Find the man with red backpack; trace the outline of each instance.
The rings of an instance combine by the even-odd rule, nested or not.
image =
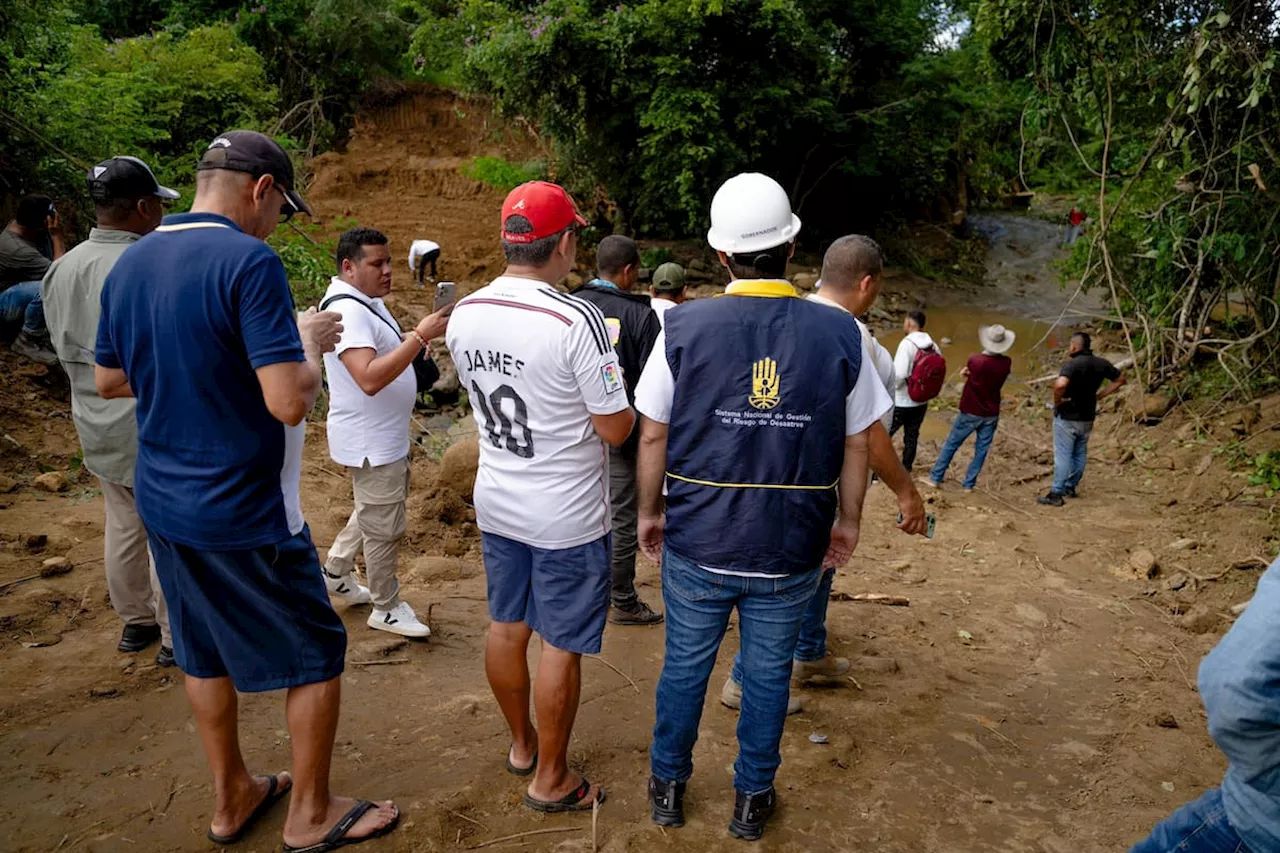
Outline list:
[[[900,428],[904,431],[902,462],[909,473],[912,469],[916,454],[920,430],[928,409],[927,403],[939,394],[946,377],[945,360],[931,337],[923,331],[927,316],[921,311],[910,311],[904,321],[905,337],[899,345],[894,358],[895,388],[895,406],[890,434],[894,436]]]

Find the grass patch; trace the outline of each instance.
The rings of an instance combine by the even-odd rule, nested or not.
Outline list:
[[[502,158],[485,156],[476,158],[462,165],[459,171],[466,177],[478,181],[503,192],[507,192],[528,181],[544,179],[546,172],[545,164],[535,160],[524,164],[514,164]]]

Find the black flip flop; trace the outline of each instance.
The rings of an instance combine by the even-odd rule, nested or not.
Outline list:
[[[582,802],[591,789],[591,783],[584,777],[580,786],[560,800],[552,802],[544,801],[534,798],[527,794],[523,797],[523,801],[526,806],[537,811],[545,813],[560,813],[584,811],[591,811],[596,803],[603,804],[607,798],[605,790],[601,788],[596,798],[592,801]]]
[[[366,836],[355,838],[347,838],[346,833],[369,811],[377,806],[373,801],[361,800],[339,820],[320,843],[303,847],[294,847],[284,844],[283,849],[284,853],[324,853],[346,846],[359,844],[386,835],[397,827],[400,816],[399,811],[390,824]]]
[[[522,777],[527,777],[536,770],[538,762],[538,754],[536,751],[530,764],[527,768],[522,768],[515,766],[511,759],[511,750],[509,749],[507,754],[506,763],[506,770],[510,773]]]
[[[278,790],[278,776],[268,774],[267,778],[269,783],[266,795],[241,826],[233,833],[223,836],[215,834],[211,828],[207,830],[207,839],[219,845],[230,845],[239,842],[258,820],[262,818],[272,807],[291,791],[292,785],[282,790]]]

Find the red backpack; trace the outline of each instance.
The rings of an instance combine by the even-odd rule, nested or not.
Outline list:
[[[937,396],[941,391],[947,375],[946,361],[935,345],[927,348],[918,349],[906,385],[909,397],[917,403],[925,403]]]

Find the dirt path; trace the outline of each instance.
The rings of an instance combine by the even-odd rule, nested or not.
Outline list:
[[[1255,451],[1279,445],[1280,397],[1201,424],[1181,411],[1154,428],[1136,426],[1124,412],[1106,412],[1099,422],[1081,498],[1058,510],[1035,505],[1051,454],[1043,391],[1027,387],[1001,425],[979,493],[964,495],[952,484],[931,498],[939,525],[934,541],[907,539],[892,528],[895,506],[882,486],[868,496],[864,541],[835,584],[837,593],[880,592],[909,597],[907,608],[832,601],[829,644],[856,661],[852,680],[804,692],[806,711],[788,722],[778,783],[783,804],[761,851],[1084,853],[1124,850],[1157,820],[1219,778],[1224,765],[1207,738],[1194,681],[1198,662],[1230,621],[1229,606],[1248,598],[1257,571],[1230,567],[1274,547],[1276,502],[1248,488],[1214,447],[1246,436]],[[63,386],[1,352],[0,441],[0,585],[37,572],[44,558],[67,555],[77,567],[68,575],[0,589],[0,827],[0,848],[17,853],[205,851],[211,791],[178,674],[113,651],[120,626],[106,602],[101,566],[102,505],[91,478],[75,469],[76,444]],[[438,466],[423,454],[416,459],[410,531],[402,575],[407,598],[433,619],[431,641],[402,645],[363,626],[364,612],[343,612],[351,638],[333,781],[343,793],[397,798],[405,812],[403,827],[368,851],[458,851],[517,832],[557,830],[491,848],[570,852],[593,850],[590,816],[542,818],[521,807],[522,782],[501,769],[508,736],[484,681],[481,657],[486,620],[482,571],[472,517]],[[743,850],[727,837],[736,716],[715,699],[738,641],[728,634],[706,703],[685,829],[663,832],[649,822],[644,792],[655,683],[662,664],[662,630],[609,627],[601,661],[587,660],[572,760],[611,792],[599,816],[597,847],[606,852]],[[351,491],[325,453],[322,427],[313,423],[304,466],[304,509],[322,549],[347,519]],[[241,737],[256,770],[287,768],[289,748],[280,696],[244,696]],[[278,849],[283,812],[273,814],[238,849],[253,853]],[[1124,568],[1137,549],[1150,549],[1160,566],[1152,580]],[[33,485],[44,468],[67,472],[68,491],[51,494]],[[381,190],[351,186],[351,210],[371,210]],[[656,567],[641,562],[643,595],[659,600]],[[398,208],[406,236],[420,226]],[[925,442],[921,462],[930,464],[937,449]],[[401,158],[394,147],[382,147],[389,164]]]

